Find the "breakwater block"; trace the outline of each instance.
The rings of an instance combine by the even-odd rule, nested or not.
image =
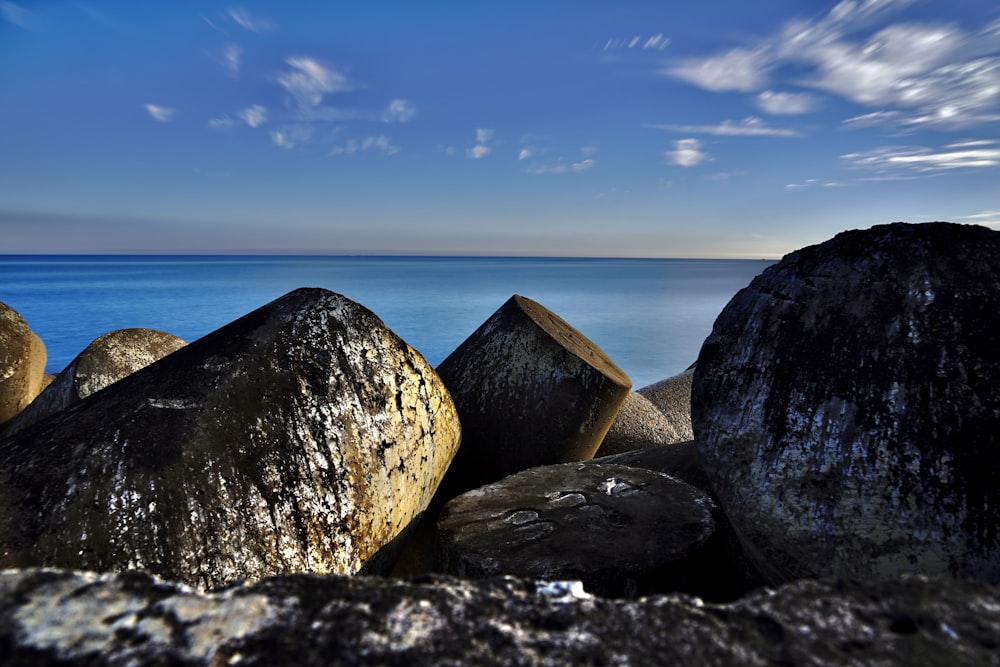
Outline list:
[[[240,578],[255,579],[282,572],[352,573],[385,571],[405,530],[426,507],[459,443],[460,431],[453,403],[430,365],[368,310],[342,296],[320,289],[299,289],[280,298],[111,385],[70,408],[0,442],[0,567],[50,566],[102,571],[139,570],[208,590]]]
[[[598,346],[540,303],[515,294],[436,368],[455,401],[462,423],[463,443],[442,490],[456,494],[535,466],[592,459],[631,387],[631,380]]]
[[[43,342],[28,326],[20,314],[0,301],[0,432],[17,415],[42,391],[44,372],[47,355]]]
[[[942,223],[897,224],[841,233],[827,242],[792,253],[762,273],[727,304],[700,352],[692,388],[692,416],[696,444],[711,486],[755,565],[770,584],[806,577],[846,577],[868,581],[889,579],[902,573],[945,574],[1000,583],[1000,347],[1000,232],[977,226]]]

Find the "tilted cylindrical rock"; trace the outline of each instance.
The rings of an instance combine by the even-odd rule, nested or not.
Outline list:
[[[192,585],[207,587],[289,571],[349,573],[383,570],[399,536],[428,504],[460,440],[456,412],[445,388],[427,362],[364,307],[326,290],[302,289],[291,293],[202,338],[0,444],[0,568],[33,565],[71,567],[101,571],[139,569]]]
[[[27,325],[20,314],[0,301],[0,431],[38,395],[42,388],[44,369],[47,357],[45,346],[41,340]]]
[[[751,558],[770,584],[802,577],[848,577],[865,580],[887,579],[904,572],[951,575],[1000,582],[1000,344],[1000,232],[972,225],[900,223],[841,233],[827,242],[792,253],[757,277],[726,306],[701,350],[692,390],[692,414],[697,446],[713,488]]]
[[[631,381],[600,348],[558,316],[531,299],[514,295],[436,368],[453,396],[462,422],[463,444],[448,474],[446,490],[456,494],[531,467],[590,459],[600,444],[631,387]]]
[[[37,396],[35,400],[10,423],[5,434],[9,436],[38,421],[67,407],[186,345],[185,341],[173,335],[157,330],[138,328],[128,328],[110,332],[100,336],[91,343]]]

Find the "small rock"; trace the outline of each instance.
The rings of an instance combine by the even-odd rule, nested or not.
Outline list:
[[[659,409],[645,397],[635,392],[629,392],[608,432],[595,455],[595,458],[651,447],[670,444],[681,441],[673,425]]]
[[[631,386],[631,381],[599,347],[552,312],[528,298],[514,295],[436,368],[455,401],[462,422],[463,442],[444,485],[449,497],[535,466],[592,459]]]
[[[537,467],[456,497],[445,505],[437,522],[444,571],[460,576],[478,578],[502,574],[549,580],[581,580],[588,591],[608,595],[634,595],[660,585],[684,589],[686,566],[713,533],[712,503],[707,496],[683,482],[651,470],[586,462]]]
[[[6,432],[8,436],[71,405],[184,346],[186,342],[176,336],[152,329],[130,328],[110,332],[99,337],[90,344],[42,391],[34,401],[11,422]]]
[[[0,301],[0,432],[17,415],[41,392],[47,355],[43,342],[28,326],[19,313]]]
[[[677,434],[675,442],[679,442],[694,439],[691,418],[691,389],[695,369],[692,367],[679,374],[639,389],[637,393],[645,397],[662,412]]]

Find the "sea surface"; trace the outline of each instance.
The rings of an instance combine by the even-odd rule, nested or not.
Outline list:
[[[48,353],[47,372],[58,373],[96,337],[115,329],[141,327],[163,330],[190,342],[298,287],[321,287],[345,295],[370,309],[435,367],[515,293],[543,304],[601,347],[631,378],[637,389],[683,371],[695,361],[701,346],[725,304],[773,261],[735,260],[334,256],[330,257],[234,256],[0,256],[0,300],[19,312],[45,343]]]

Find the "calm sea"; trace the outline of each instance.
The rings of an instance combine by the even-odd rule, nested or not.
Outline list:
[[[0,256],[0,300],[19,312],[48,347],[48,372],[57,373],[97,336],[112,330],[130,327],[157,328],[191,341],[298,287],[322,287],[344,295],[371,309],[392,329],[436,366],[514,293],[532,298],[556,313],[597,344],[632,378],[635,389],[677,374],[694,362],[715,318],[732,296],[772,262],[741,260],[394,257],[136,256]]]

